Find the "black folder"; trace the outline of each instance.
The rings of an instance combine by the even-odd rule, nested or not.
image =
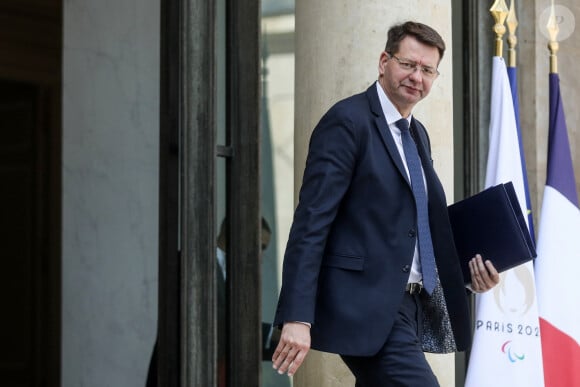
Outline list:
[[[534,245],[525,222],[512,182],[508,182],[485,189],[479,193],[450,205],[448,210],[456,246],[466,284],[471,282],[471,276],[468,263],[475,254],[480,253],[484,260],[490,259],[499,273],[531,260],[537,256]]]

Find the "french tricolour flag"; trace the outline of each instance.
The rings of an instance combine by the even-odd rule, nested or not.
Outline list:
[[[550,96],[549,138],[548,150],[547,179],[543,199],[537,247],[538,256],[535,265],[537,293],[540,318],[540,326],[543,357],[545,387],[580,386],[580,299],[578,288],[580,281],[580,213],[570,148],[560,92],[558,74],[552,73],[549,80]]]

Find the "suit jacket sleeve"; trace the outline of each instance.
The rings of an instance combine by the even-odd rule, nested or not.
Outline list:
[[[275,320],[276,326],[290,320],[315,323],[315,306],[318,277],[328,235],[342,200],[349,187],[357,159],[357,141],[353,123],[348,116],[347,111],[338,104],[333,107],[321,120],[312,133],[298,204],[295,214],[284,259],[283,278],[282,288]]]

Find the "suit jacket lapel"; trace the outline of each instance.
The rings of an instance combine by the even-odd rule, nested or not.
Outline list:
[[[380,134],[381,139],[389,155],[399,172],[404,178],[410,186],[410,182],[407,175],[403,162],[385,118],[382,111],[376,89],[376,85],[374,84],[368,88],[366,93],[371,111],[375,117],[374,119],[376,128]]]

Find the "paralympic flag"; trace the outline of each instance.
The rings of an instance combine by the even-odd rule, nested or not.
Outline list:
[[[578,288],[580,269],[580,213],[566,124],[560,92],[558,74],[551,72],[549,80],[550,98],[547,179],[543,197],[542,208],[537,247],[536,274],[544,366],[545,387],[580,386],[580,305],[578,301]]]
[[[528,262],[500,274],[500,284],[488,292],[476,295],[474,338],[468,366],[465,387],[503,387],[524,386],[528,387],[543,386],[543,372],[538,312],[534,276],[534,268],[532,262]],[[493,57],[488,155],[485,186],[489,187],[502,183],[512,181],[523,213],[527,213],[525,188],[520,145],[512,96],[505,63],[502,57]],[[494,257],[482,257],[493,261]]]

